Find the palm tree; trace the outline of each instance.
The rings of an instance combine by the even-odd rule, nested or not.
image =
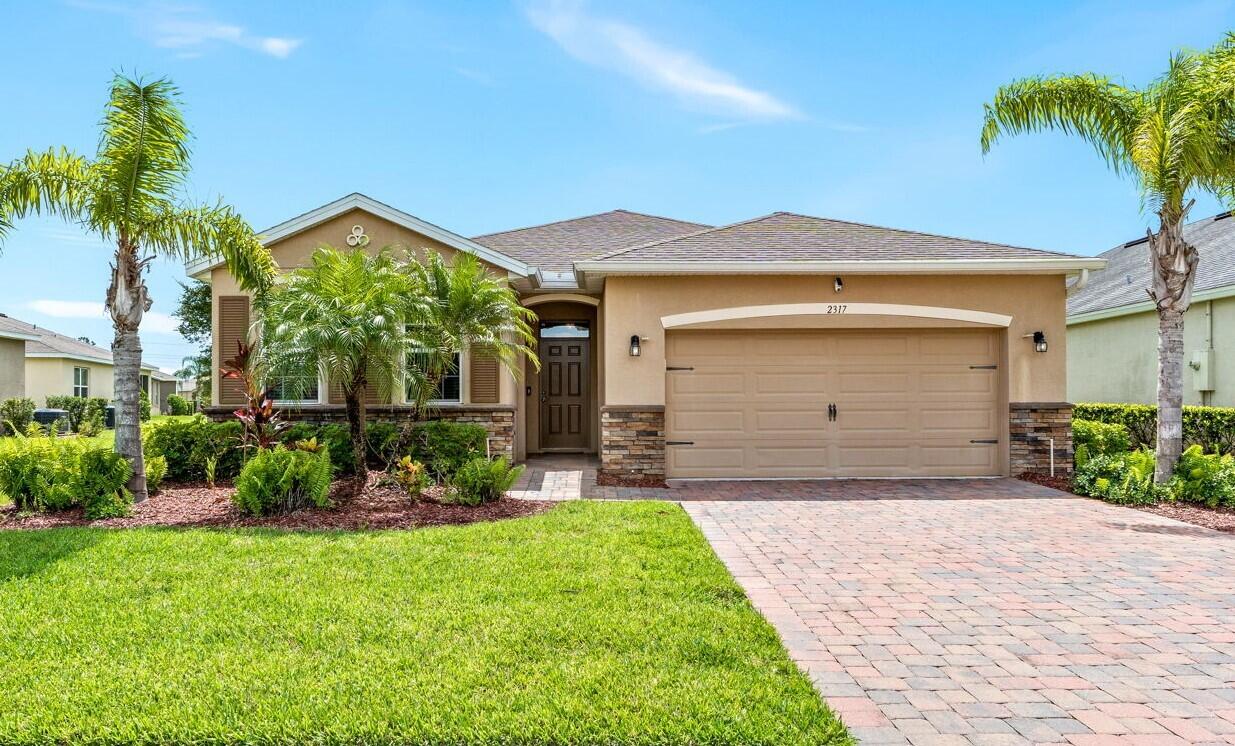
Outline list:
[[[526,343],[532,339],[525,309],[518,305],[517,296],[504,282],[486,274],[475,259],[461,254],[450,267],[433,254],[424,266],[412,259],[398,261],[388,247],[371,256],[362,249],[345,251],[324,245],[315,251],[308,266],[293,271],[279,280],[263,308],[262,354],[271,373],[284,391],[313,385],[321,372],[342,390],[354,455],[361,479],[366,475],[366,390],[375,390],[384,397],[393,397],[401,383],[408,382],[420,407],[444,366],[439,361],[471,344],[489,351],[512,370],[522,354],[536,360]],[[435,362],[430,366],[407,366],[408,359],[424,356]],[[508,332],[523,341],[509,341]]]
[[[1142,207],[1157,213],[1159,230],[1147,230],[1153,281],[1147,290],[1159,317],[1159,359],[1156,481],[1162,483],[1170,479],[1182,449],[1183,328],[1199,257],[1196,248],[1185,241],[1182,228],[1194,200],[1187,199],[1193,192],[1208,192],[1235,203],[1235,34],[1230,34],[1220,43],[1206,52],[1177,52],[1164,75],[1143,88],[1132,88],[1095,74],[1025,78],[1001,87],[991,103],[986,104],[981,143],[984,154],[1002,135],[1054,130],[1077,135],[1091,144],[1113,170],[1136,181],[1142,194]]]
[[[414,403],[422,408],[433,395],[457,352],[470,349],[472,354],[492,356],[505,368],[518,374],[520,360],[527,358],[538,370],[540,361],[532,350],[536,337],[531,325],[536,319],[534,312],[520,304],[517,295],[507,284],[496,279],[471,255],[457,253],[449,264],[438,253],[430,253],[423,262],[409,262],[408,267],[415,276],[417,286],[427,300],[422,317],[413,330],[420,364],[409,369],[409,388],[416,394]]]
[[[115,449],[132,463],[132,477],[128,486],[137,502],[147,497],[139,420],[140,322],[152,303],[143,277],[156,255],[189,260],[205,255],[220,255],[243,288],[261,293],[271,284],[276,266],[246,221],[227,205],[189,205],[179,195],[189,171],[189,132],[179,111],[179,90],[165,79],[146,82],[117,75],[112,82],[96,157],[90,161],[63,148],[29,152],[6,167],[0,165],[0,240],[13,227],[14,221],[30,214],[56,215],[116,243],[106,303],[115,331],[112,347],[117,405]]]
[[[210,402],[212,390],[211,388],[213,368],[211,351],[208,349],[202,353],[182,358],[182,367],[173,373],[176,377],[183,380],[191,380],[195,381],[194,400]]]

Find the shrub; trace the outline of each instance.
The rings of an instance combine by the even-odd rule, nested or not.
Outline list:
[[[131,465],[123,456],[106,447],[86,448],[81,454],[79,465],[72,487],[75,497],[85,509],[85,518],[90,519],[127,516],[133,496],[124,488],[132,472]]]
[[[10,398],[0,402],[0,435],[6,434],[13,435],[25,432],[32,420],[36,406],[34,400],[27,398]]]
[[[85,509],[86,517],[92,519],[126,514],[132,499],[125,486],[131,474],[131,468],[127,460],[105,447],[91,446],[80,440],[19,436],[0,443],[0,492],[8,496],[21,511],[61,510],[81,505]]]
[[[355,474],[356,464],[350,437],[346,426],[335,423],[319,425],[301,422],[293,424],[282,433],[283,444],[288,445],[314,438],[330,452],[334,473],[341,476]]]
[[[394,465],[394,478],[408,493],[414,499],[418,499],[422,493],[424,489],[428,487],[431,481],[424,466],[421,462],[413,460],[410,456],[404,456]]]
[[[172,394],[168,396],[167,401],[171,415],[179,416],[188,415],[193,413],[192,407],[189,401],[185,398],[176,394]]]
[[[81,433],[81,429],[97,417],[99,426],[101,431],[105,410],[109,402],[106,398],[98,397],[87,398],[74,396],[48,396],[45,401],[48,408],[65,410],[68,414],[69,428],[73,432]]]
[[[153,493],[159,491],[161,484],[167,473],[168,469],[168,464],[165,456],[156,456],[151,458],[147,458],[144,463],[147,486],[149,491]]]
[[[1073,489],[1079,494],[1097,497],[1111,502],[1127,504],[1149,504],[1170,498],[1170,489],[1165,485],[1155,485],[1154,480],[1155,457],[1152,451],[1143,449],[1116,455],[1096,455],[1078,464],[1073,477]]]
[[[523,472],[524,466],[512,466],[504,456],[492,461],[484,457],[478,457],[471,460],[462,465],[453,476],[451,483],[454,499],[461,504],[473,506],[499,499],[514,483]]]
[[[233,502],[243,511],[255,517],[287,512],[311,505],[323,507],[329,504],[329,493],[332,470],[329,451],[324,448],[315,453],[302,450],[290,450],[280,444],[274,448],[258,450],[245,465],[237,479]]]
[[[141,422],[148,422],[151,418],[151,403],[148,394],[144,389],[139,392],[139,418]]]
[[[1170,485],[1173,498],[1181,501],[1203,503],[1210,507],[1235,507],[1235,457],[1229,455],[1205,454],[1199,445],[1193,445],[1186,449],[1180,458]]]
[[[440,483],[448,482],[463,464],[486,453],[487,432],[482,425],[439,420],[401,426],[387,422],[371,423],[366,430],[368,463],[375,468],[390,469],[406,454],[423,463],[434,480]]]
[[[1216,453],[1230,453],[1235,447],[1235,408],[1219,407],[1184,406],[1182,417],[1184,446],[1200,445],[1205,452]],[[1134,447],[1154,447],[1156,431],[1156,407],[1152,405],[1107,403],[1082,403],[1074,405],[1073,418],[1123,425],[1128,429]]]
[[[1130,438],[1127,428],[1121,424],[1113,424],[1073,418],[1072,423],[1073,438],[1077,464],[1082,464],[1088,457],[1101,455],[1108,456],[1123,454],[1130,450]]]
[[[200,415],[188,420],[163,420],[144,428],[145,453],[151,457],[164,457],[168,465],[167,478],[174,482],[205,480],[207,459],[214,459],[216,464],[216,477],[223,479],[233,479],[240,471],[244,455],[240,447],[241,426],[238,422],[212,423]]]
[[[88,413],[79,425],[77,432],[84,437],[91,438],[98,436],[104,429],[104,420],[102,411],[88,411]]]
[[[449,482],[465,464],[485,456],[488,434],[483,426],[471,423],[458,423],[447,421],[431,421],[413,426],[410,455],[426,464],[429,471],[438,482]]]

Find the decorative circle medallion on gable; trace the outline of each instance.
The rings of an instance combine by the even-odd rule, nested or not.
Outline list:
[[[363,247],[368,245],[370,240],[368,236],[364,233],[364,228],[358,224],[353,226],[349,234],[346,239],[347,244],[352,247]]]

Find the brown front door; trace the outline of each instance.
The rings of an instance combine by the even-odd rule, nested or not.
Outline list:
[[[540,347],[542,364],[540,376],[540,445],[543,450],[587,450],[589,435],[588,413],[589,409],[589,340],[585,338],[555,338],[542,336]]]

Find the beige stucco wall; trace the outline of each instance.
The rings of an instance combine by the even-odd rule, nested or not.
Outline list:
[[[1068,329],[1068,393],[1072,401],[1152,403],[1156,400],[1157,372],[1157,316],[1152,310],[1141,313],[1070,325]],[[1217,300],[1194,303],[1185,316],[1185,360],[1191,362],[1194,352],[1212,347],[1214,351],[1213,392],[1205,395],[1196,387],[1196,375],[1190,367],[1184,366],[1184,404],[1206,404],[1218,406],[1235,406],[1235,304],[1235,298],[1221,298]]]
[[[407,250],[423,257],[427,251],[434,251],[450,261],[456,250],[434,239],[359,209],[353,209],[335,218],[269,245],[269,249],[281,269],[286,270],[307,265],[314,250],[325,244],[346,250],[348,237],[354,225],[360,225],[370,240],[366,248],[367,253],[374,254],[387,245],[399,251]],[[212,299],[212,335],[217,341],[219,333],[219,304],[217,300],[220,296],[242,294],[235,280],[224,266],[211,271]],[[212,352],[213,364],[212,403],[217,405],[220,389],[219,373],[223,360],[234,355],[234,351],[224,351],[215,343]],[[518,385],[512,375],[503,374],[499,392],[502,404],[515,404]],[[506,271],[481,261],[482,265],[498,276],[506,276]],[[469,393],[465,384],[463,396],[467,404]]]
[[[603,337],[609,341],[604,352],[604,404],[663,405],[665,401],[665,332],[660,318],[670,314],[742,306],[795,303],[879,303],[957,308],[1012,316],[1007,332],[1008,351],[1007,395],[1010,402],[1062,402],[1066,395],[1065,286],[1063,275],[984,276],[902,276],[845,275],[843,292],[834,293],[832,276],[608,277],[604,294]],[[913,324],[897,317],[815,316],[803,322],[815,326],[908,326]],[[1046,332],[1049,348],[1047,353],[1034,353],[1031,341],[1022,337],[1035,331]],[[634,333],[646,338],[639,358],[630,357],[625,343]],[[777,319],[778,326],[801,325],[788,318]]]
[[[0,400],[24,397],[26,389],[25,380],[25,340],[0,338]]]
[[[26,396],[34,400],[37,406],[44,407],[48,396],[66,396],[73,395],[73,367],[85,367],[90,370],[89,393],[90,397],[102,397],[110,400],[114,397],[112,365],[108,363],[90,362],[59,358],[27,358],[25,364],[26,386]]]

